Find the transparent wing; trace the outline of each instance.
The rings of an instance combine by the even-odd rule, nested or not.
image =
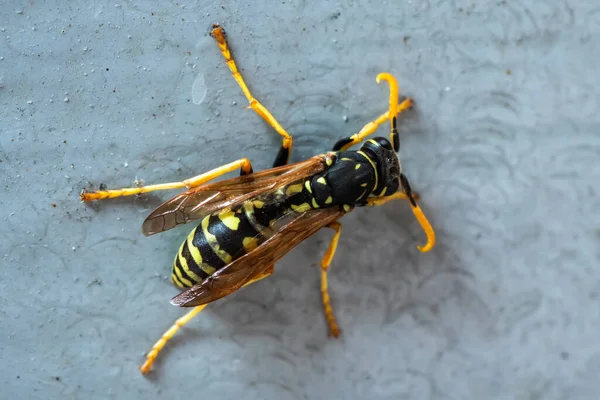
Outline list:
[[[271,191],[280,186],[286,185],[324,170],[326,165],[323,156],[316,156],[298,163],[270,169],[232,178],[227,180],[211,183],[194,188],[180,194],[162,204],[149,215],[142,225],[142,232],[147,236],[162,232],[191,221],[199,219],[217,210],[237,204],[266,192]]]
[[[328,224],[342,217],[346,213],[341,206],[323,209],[313,210],[302,213],[291,213],[287,215],[280,221],[280,228],[276,230],[274,234],[254,250],[232,262],[206,279],[202,282],[183,292],[171,300],[172,304],[184,307],[191,307],[209,303],[234,292],[262,273],[296,246]]]

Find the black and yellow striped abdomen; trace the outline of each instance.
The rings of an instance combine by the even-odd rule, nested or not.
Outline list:
[[[252,203],[249,201],[250,207],[242,205],[232,209],[225,209],[207,216],[203,218],[198,226],[192,231],[184,242],[175,258],[171,279],[174,284],[183,288],[187,288],[199,283],[235,259],[250,251],[264,241],[264,237],[254,226],[250,221],[245,208],[252,209]]]
[[[175,258],[171,279],[176,286],[183,288],[188,288],[202,281],[234,260],[251,251],[264,242],[270,235],[269,227],[279,218],[292,210],[302,212],[319,206],[314,202],[310,188],[309,180],[303,180],[256,199],[250,200],[236,206],[218,211],[203,218],[200,223],[189,235],[180,248]]]

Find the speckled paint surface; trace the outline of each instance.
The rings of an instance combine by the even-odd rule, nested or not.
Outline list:
[[[186,397],[209,399],[595,399],[599,390],[600,346],[600,198],[599,68],[600,6],[597,1],[404,1],[280,2],[249,5],[239,2],[4,1],[0,8],[0,399],[140,399]],[[176,250],[193,225],[147,238],[139,230],[146,215],[174,192],[86,205],[79,202],[78,192],[89,185],[130,186],[136,180],[151,183],[177,181],[246,155],[258,170],[270,166],[281,139],[249,109],[208,33],[212,22],[221,22],[252,91],[294,136],[293,162],[330,149],[337,139],[353,133],[386,109],[388,85],[376,85],[375,76],[384,70],[397,75],[403,93],[415,98],[417,106],[400,124],[403,166],[439,238],[435,250],[423,256],[416,248],[424,238],[406,203],[358,210],[343,219],[343,233],[330,275],[330,292],[344,336],[329,340],[320,304],[318,262],[332,233],[321,231],[282,260],[271,277],[212,305],[176,336],[159,359],[150,377],[142,377],[137,369],[146,350],[183,311],[168,303],[177,291],[167,280]]]

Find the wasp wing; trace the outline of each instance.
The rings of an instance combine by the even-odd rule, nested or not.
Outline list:
[[[162,232],[193,220],[199,219],[217,210],[237,204],[266,192],[294,182],[303,178],[323,171],[326,167],[325,160],[322,156],[316,156],[298,163],[283,166],[236,177],[222,181],[211,183],[194,188],[180,194],[162,204],[149,215],[142,225],[142,232],[147,236]]]
[[[172,304],[184,307],[191,307],[209,303],[234,292],[263,273],[278,260],[303,241],[330,223],[342,217],[345,213],[342,207],[332,207],[323,209],[313,210],[302,213],[291,213],[283,217],[280,228],[276,230],[274,234],[254,250],[235,260],[200,283],[183,292],[171,300]]]

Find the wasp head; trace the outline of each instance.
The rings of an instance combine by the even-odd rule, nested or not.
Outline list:
[[[402,171],[400,161],[391,144],[385,137],[376,137],[365,142],[362,146],[360,150],[367,154],[376,166],[377,174],[377,186],[372,190],[372,195],[380,197],[384,196],[388,196],[396,193],[400,186],[400,178]]]

